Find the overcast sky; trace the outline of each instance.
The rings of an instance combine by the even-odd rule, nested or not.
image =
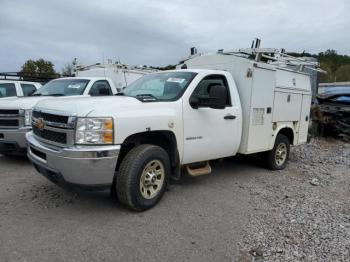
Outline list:
[[[98,0],[94,1],[80,0],[0,0],[0,72],[19,71],[22,64],[28,59],[44,58],[53,62],[56,70],[60,72],[64,64],[69,63],[75,57],[83,64],[92,64],[109,58],[133,65],[140,64],[159,66],[176,63],[189,54],[189,47],[196,46],[199,52],[215,51],[220,48],[233,49],[249,47],[253,38],[259,36],[262,40],[262,47],[284,47],[288,51],[304,51],[315,53],[329,49],[336,49],[338,53],[350,55],[350,0],[344,0],[235,0],[217,0],[213,1],[201,0],[173,0],[169,1],[143,0]]]

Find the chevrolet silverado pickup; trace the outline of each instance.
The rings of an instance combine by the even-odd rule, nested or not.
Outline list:
[[[31,130],[31,123],[32,109],[37,102],[41,100],[62,96],[97,96],[112,95],[117,93],[117,90],[113,83],[110,79],[103,77],[83,77],[79,78],[62,78],[51,81],[30,95],[25,97],[18,97],[0,98],[0,153],[7,155],[15,155],[25,154],[26,150],[26,143],[25,134]],[[19,83],[23,89],[22,83]],[[1,91],[1,83],[0,85],[0,93]]]
[[[261,153],[267,166],[272,170],[283,169],[286,165],[289,155],[290,145],[298,145],[306,142],[308,129],[311,93],[309,75],[279,65],[262,62],[243,57],[219,53],[212,55],[195,56],[185,61],[178,70],[159,72],[143,76],[115,96],[77,99],[64,98],[40,101],[33,109],[32,125],[33,131],[27,134],[28,148],[28,156],[37,171],[53,182],[64,187],[91,190],[110,190],[122,204],[134,210],[141,211],[155,206],[164,193],[170,178],[177,179],[185,172],[192,176],[202,175],[212,173],[210,161],[240,154]]]
[[[0,80],[0,100],[1,98],[12,97],[20,97],[24,96],[25,97],[30,95],[42,86],[40,83],[34,82],[15,80]]]

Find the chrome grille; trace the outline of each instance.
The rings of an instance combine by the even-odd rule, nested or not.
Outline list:
[[[23,126],[24,118],[22,114],[21,115],[20,110],[6,109],[0,109],[0,129],[17,129]]]
[[[38,136],[46,140],[61,144],[67,144],[67,134],[65,133],[53,131],[45,129],[41,130],[39,129],[35,126],[33,126],[33,133]]]
[[[41,118],[46,121],[51,122],[59,123],[63,124],[67,124],[69,119],[69,116],[55,115],[56,114],[45,113],[37,111],[34,111],[33,113],[33,117],[37,118]]]
[[[32,127],[34,135],[40,140],[46,143],[54,145],[63,147],[70,146],[74,144],[74,132],[76,117],[65,115],[59,115],[40,111],[34,110],[32,114]]]

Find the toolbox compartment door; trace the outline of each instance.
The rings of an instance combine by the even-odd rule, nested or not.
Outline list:
[[[254,68],[252,86],[251,101],[249,110],[250,120],[249,118],[248,140],[247,138],[248,144],[246,152],[251,153],[269,150],[270,141],[272,137],[272,115],[271,108],[273,107],[274,91],[275,71],[261,68]]]
[[[273,114],[273,122],[297,121],[299,121],[301,112],[301,108],[302,100],[303,95],[300,93],[294,93],[290,91],[286,90],[287,91],[275,91],[274,103]]]
[[[309,125],[310,119],[310,113],[311,99],[311,95],[306,95],[304,94],[302,98],[302,106],[300,118],[299,133],[298,140],[298,144],[307,142],[308,132]]]

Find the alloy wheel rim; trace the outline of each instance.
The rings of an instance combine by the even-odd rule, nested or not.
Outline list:
[[[164,183],[165,171],[164,166],[161,161],[157,160],[153,160],[149,162],[148,162],[143,170],[140,180],[140,191],[142,196],[146,199],[151,199],[158,195],[162,188]]]
[[[282,166],[285,162],[287,157],[287,148],[286,144],[282,143],[281,143],[277,146],[275,156],[275,161],[278,166]]]

